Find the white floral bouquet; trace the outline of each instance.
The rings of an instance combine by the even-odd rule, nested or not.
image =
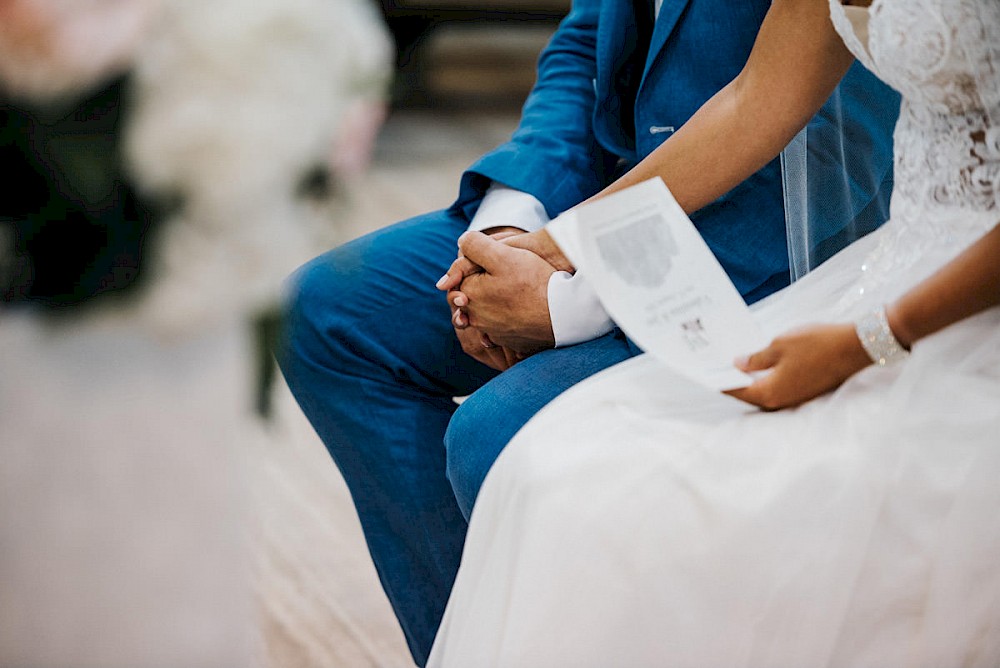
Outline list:
[[[336,239],[336,196],[330,182],[362,169],[382,118],[391,44],[369,4],[355,0],[0,0],[0,114],[4,114],[0,147],[29,153],[17,179],[8,183],[14,199],[31,189],[18,184],[32,176],[46,180],[51,194],[64,198],[63,211],[48,206],[48,218],[31,211],[0,211],[0,221],[16,230],[6,235],[10,285],[6,301],[35,295],[58,305],[88,300],[93,293],[114,292],[140,277],[128,314],[166,332],[201,328],[214,319],[254,312],[275,301],[283,276]],[[72,296],[51,287],[44,296],[45,272],[55,264],[31,255],[28,237],[73,240],[81,225],[70,214],[79,214],[108,236],[104,274],[78,278]],[[131,234],[132,246],[124,252],[115,244]]]

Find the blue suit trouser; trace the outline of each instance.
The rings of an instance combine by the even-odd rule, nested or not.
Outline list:
[[[460,213],[446,210],[419,216],[368,235],[326,253],[302,267],[290,280],[291,293],[286,305],[286,340],[277,354],[287,382],[348,483],[376,569],[418,664],[425,663],[458,568],[469,516],[477,493],[491,465],[519,428],[550,400],[580,380],[638,353],[619,331],[581,345],[538,353],[500,374],[464,354],[453,330],[445,296],[433,286],[457,255],[457,239],[469,223]],[[452,397],[471,395],[459,408]]]

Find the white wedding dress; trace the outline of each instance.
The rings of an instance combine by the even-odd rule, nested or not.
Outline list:
[[[671,374],[648,355],[623,363],[568,391],[533,419],[510,444],[486,480],[472,518],[463,563],[429,663],[432,667],[686,666],[702,668],[915,667],[999,666],[1000,651],[1000,309],[991,309],[920,341],[898,367],[864,369],[833,393],[793,410],[765,414]],[[869,12],[867,44],[862,42],[839,3],[830,4],[834,23],[854,54],[905,97],[895,135],[896,184],[889,223],[755,309],[771,335],[810,321],[848,321],[904,292],[999,223],[1000,214],[1000,3],[995,0],[875,0]]]

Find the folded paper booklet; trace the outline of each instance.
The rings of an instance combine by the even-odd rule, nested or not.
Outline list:
[[[548,225],[548,230],[577,269],[587,276],[611,317],[637,345],[677,371],[718,391],[748,386],[754,379],[732,366],[735,358],[761,348],[767,343],[747,305],[694,226],[661,179],[655,178],[567,212]]]

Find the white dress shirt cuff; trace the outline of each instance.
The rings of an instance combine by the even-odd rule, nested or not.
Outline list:
[[[549,313],[556,347],[569,346],[596,338],[610,331],[615,325],[605,310],[591,285],[580,272],[572,275],[567,272],[560,271],[551,274],[547,288]]]
[[[574,208],[553,219],[546,227],[546,231],[574,267],[579,261],[582,254],[579,247],[577,214]]]
[[[533,232],[545,226],[550,220],[541,202],[532,195],[509,187],[494,181],[489,187],[480,205],[469,226],[469,230],[478,231],[504,226],[513,226],[529,232]]]

